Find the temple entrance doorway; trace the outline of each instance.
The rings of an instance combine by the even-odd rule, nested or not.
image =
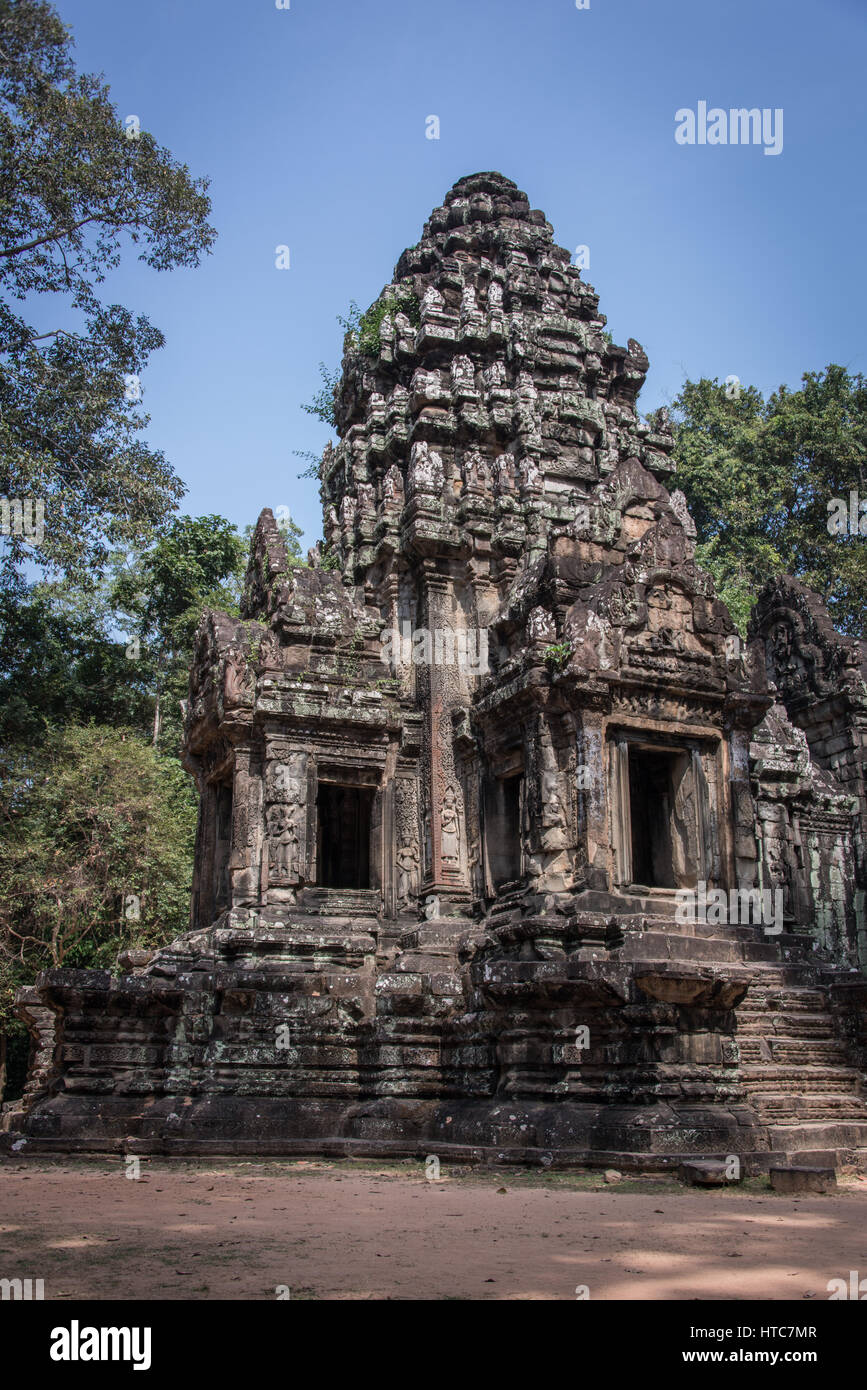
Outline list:
[[[611,740],[612,843],[615,855],[615,883],[628,890],[670,890],[695,887],[699,878],[711,879],[715,867],[708,852],[713,840],[706,776],[699,747],[673,747],[629,735]]]
[[[373,787],[349,786],[320,782],[317,797],[317,858],[319,886],[331,888],[366,889],[371,888],[370,859],[371,820],[374,795]]]
[[[677,888],[673,842],[680,830],[672,821],[675,782],[682,776],[686,761],[685,757],[641,748],[631,748],[629,756],[629,778],[632,863],[632,878],[635,883],[650,887]]]

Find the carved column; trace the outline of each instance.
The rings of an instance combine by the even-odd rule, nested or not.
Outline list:
[[[258,857],[255,846],[261,821],[262,799],[260,759],[249,746],[236,749],[233,782],[231,845],[229,861],[230,899],[229,906],[234,909],[259,905],[260,891]]]
[[[608,785],[613,778],[607,763],[605,745],[605,719],[602,711],[591,707],[581,710],[580,721],[578,755],[578,766],[587,769],[581,779],[587,784],[578,792],[579,820],[579,846],[582,842],[586,858],[588,887],[605,891],[609,890],[610,842],[608,823]]]
[[[611,797],[611,843],[613,854],[613,874],[615,886],[624,887],[631,883],[633,875],[632,858],[630,789],[629,780],[629,746],[627,740],[621,737],[609,741],[609,781]],[[604,848],[604,838],[596,849],[592,863],[596,862]],[[597,827],[597,833],[604,834],[604,812],[603,808],[602,825]]]
[[[462,703],[462,673],[456,664],[445,664],[434,659],[438,646],[435,635],[451,628],[451,582],[448,576],[437,573],[431,562],[425,561],[423,577],[427,626],[430,637],[431,661],[419,674],[428,687],[429,697],[425,755],[427,769],[430,823],[430,857],[426,890],[439,896],[466,896],[468,888],[466,828],[466,811],[460,779],[456,767],[453,740],[452,711]]]
[[[756,881],[757,842],[756,837],[756,811],[750,789],[749,772],[749,731],[737,728],[732,730],[727,744],[723,744],[722,753],[728,775],[727,782],[730,795],[730,813],[720,818],[725,826],[726,856],[730,867],[726,876],[738,887],[753,887]]]

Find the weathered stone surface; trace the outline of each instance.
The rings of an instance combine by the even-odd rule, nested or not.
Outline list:
[[[321,471],[326,547],[293,569],[273,513],[262,512],[252,540],[241,618],[206,612],[195,645],[183,754],[202,797],[189,932],[150,959],[127,952],[121,973],[48,971],[21,1004],[37,1043],[28,1094],[5,1121],[31,1145],[167,1151],[445,1153],[457,1158],[667,1168],[690,1156],[739,1155],[747,1172],[800,1152],[854,1153],[867,1142],[861,1082],[865,1061],[864,778],[867,701],[861,650],[836,635],[816,599],[789,580],[774,581],[760,598],[745,651],[709,576],[694,563],[695,529],[681,493],[668,491],[673,435],[664,409],[644,423],[634,407],[649,364],[639,343],[611,344],[594,294],[524,194],[499,173],[460,179],[398,264],[360,341],[348,342],[335,404],[339,443],[325,450]],[[781,905],[771,920],[740,915],[762,890]]]
[[[807,1192],[826,1193],[836,1187],[836,1173],[833,1167],[792,1166],[790,1167],[771,1167],[769,1171],[771,1185],[774,1190],[784,1194]]]

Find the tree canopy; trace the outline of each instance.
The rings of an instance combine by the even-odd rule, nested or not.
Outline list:
[[[715,380],[687,381],[674,403],[676,484],[684,492],[697,528],[697,558],[710,572],[742,631],[759,590],[770,575],[787,572],[818,592],[827,605],[837,628],[851,635],[867,636],[864,614],[867,597],[867,538],[857,530],[843,534],[828,529],[834,498],[849,501],[852,490],[867,502],[867,380],[831,363],[823,372],[805,372],[798,390],[781,387],[766,400],[754,386],[734,391]]]
[[[11,1021],[14,990],[44,968],[61,965],[112,968],[121,947],[158,945],[187,928],[196,814],[195,790],[176,758],[156,755],[136,730],[72,724],[46,732],[38,743],[7,745],[0,757],[0,1031]]]
[[[10,499],[40,499],[46,511],[41,535],[7,535],[3,564],[7,584],[26,559],[81,576],[104,563],[113,545],[142,542],[174,507],[185,489],[160,451],[149,448],[139,437],[146,424],[140,378],[151,352],[163,345],[163,335],[144,317],[99,298],[98,287],[129,245],[138,248],[138,258],[156,270],[195,266],[214,241],[206,179],[197,179],[147,132],[122,120],[101,77],[77,73],[72,59],[70,35],[47,0],[0,0],[0,495]]]
[[[203,609],[211,606],[237,615],[247,547],[234,526],[218,515],[193,518],[186,516],[173,519],[149,549],[132,554],[118,570],[111,591],[112,600],[133,640],[128,660],[139,664],[152,695],[153,743],[157,745],[164,730],[177,746],[180,735],[180,701],[186,694],[192,643]],[[165,696],[172,696],[166,721]]]

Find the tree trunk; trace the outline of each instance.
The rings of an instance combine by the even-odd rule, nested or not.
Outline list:
[[[155,705],[153,729],[153,737],[152,744],[154,748],[157,748],[161,725],[161,702],[160,691],[158,687],[155,696]]]

